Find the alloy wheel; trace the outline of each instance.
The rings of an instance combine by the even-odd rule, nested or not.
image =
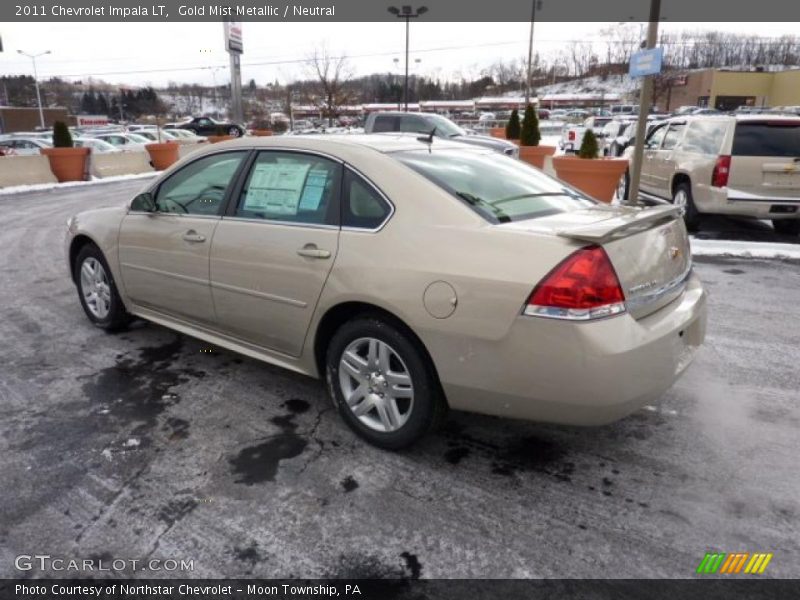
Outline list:
[[[111,307],[111,289],[109,280],[105,270],[101,263],[95,258],[90,256],[85,259],[81,265],[80,274],[81,291],[87,307],[93,316],[101,320],[105,319],[109,314]]]
[[[409,371],[399,354],[388,344],[375,338],[363,337],[355,340],[346,347],[339,361],[339,385],[346,404],[355,416],[370,429],[381,432],[397,431],[407,422],[412,413],[414,402],[414,392],[412,379]]]

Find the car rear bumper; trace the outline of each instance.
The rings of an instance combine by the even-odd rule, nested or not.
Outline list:
[[[505,338],[495,343],[470,344],[468,355],[458,357],[460,376],[452,379],[442,373],[458,372],[454,369],[440,369],[444,389],[451,407],[456,409],[530,420],[578,425],[598,425],[614,421],[657,399],[668,390],[688,366],[705,337],[706,317],[706,295],[697,277],[692,275],[683,294],[676,300],[649,316],[636,320],[628,314],[587,323],[573,323],[550,319],[520,316]]]
[[[717,188],[707,187],[703,189],[699,189],[694,201],[701,212],[763,219],[784,218],[800,218],[800,195],[796,196],[785,195],[781,196],[766,196],[732,188]]]

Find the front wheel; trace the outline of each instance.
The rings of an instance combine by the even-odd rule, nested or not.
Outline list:
[[[235,137],[240,137],[241,133],[240,129],[237,127],[230,127],[228,131],[228,135]]]
[[[688,230],[694,231],[699,227],[700,215],[697,210],[693,200],[691,184],[686,181],[677,185],[673,194],[673,204],[681,208],[683,213],[683,217]]]
[[[123,328],[130,322],[131,317],[127,312],[118,293],[111,271],[100,249],[95,244],[87,244],[80,250],[73,266],[76,283],[81,304],[89,320],[97,326],[108,331],[115,331]]]
[[[349,321],[338,330],[329,344],[326,360],[326,377],[330,395],[342,418],[360,436],[378,447],[395,450],[409,446],[440,424],[446,412],[446,405],[428,359],[415,340],[382,318],[366,316]]]
[[[780,234],[794,236],[800,235],[800,220],[796,219],[774,219],[772,222],[775,231]]]

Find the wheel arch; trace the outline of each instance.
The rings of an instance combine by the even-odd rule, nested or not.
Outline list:
[[[70,243],[69,252],[69,261],[70,271],[73,282],[77,284],[75,269],[75,262],[80,251],[87,245],[92,244],[100,248],[100,245],[88,235],[82,233],[75,236]]]
[[[683,183],[689,184],[691,193],[691,178],[687,173],[683,172],[678,172],[673,176],[672,181],[670,187],[671,194],[673,197],[677,190],[678,186]]]
[[[338,329],[345,323],[360,316],[375,315],[387,321],[407,335],[413,344],[418,347],[439,388],[440,396],[447,404],[447,399],[442,386],[436,366],[429,352],[424,343],[408,324],[389,310],[368,302],[356,301],[348,301],[333,306],[327,310],[320,320],[316,328],[313,344],[314,361],[321,378],[325,379],[326,365],[326,352],[329,344]]]

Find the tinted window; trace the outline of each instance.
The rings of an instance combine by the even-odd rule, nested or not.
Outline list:
[[[236,216],[301,223],[325,224],[331,222],[329,217],[338,185],[340,165],[325,158],[309,154],[267,151],[259,154],[251,169],[237,205]]]
[[[788,121],[765,121],[763,122],[739,122],[736,126],[733,142],[732,154],[742,156],[800,157],[800,122]]]
[[[400,118],[400,132],[423,133],[427,133],[431,131],[434,126],[430,125],[422,118],[415,116],[404,116]]]
[[[248,152],[229,152],[205,157],[194,161],[171,176],[160,185],[156,197],[156,204],[159,211],[166,213],[212,215],[218,214],[228,188],[242,160]]]
[[[569,211],[594,205],[594,201],[582,197],[576,192],[521,161],[494,153],[447,150],[433,153],[419,151],[395,153],[393,156],[464,202],[490,222],[497,223],[516,221]]]
[[[391,212],[391,208],[372,186],[356,174],[348,170],[345,174],[344,185],[345,192],[342,207],[342,226],[374,229],[380,226]]]
[[[676,124],[669,125],[669,128],[664,138],[661,149],[668,150],[675,148],[682,136],[685,129],[685,123]]]
[[[375,118],[373,125],[373,132],[390,132],[397,131],[397,125],[398,117],[377,115]]]
[[[723,121],[698,120],[690,122],[685,136],[681,144],[681,150],[688,152],[693,152],[712,155],[717,155],[720,151],[727,127],[727,122]]]

